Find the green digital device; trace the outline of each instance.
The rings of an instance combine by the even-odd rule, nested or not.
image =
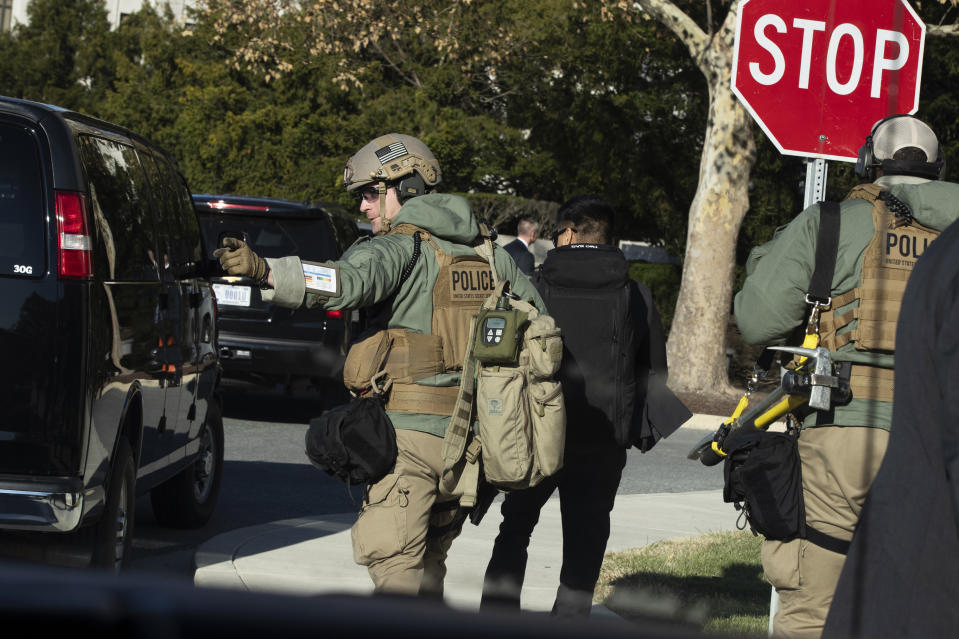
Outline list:
[[[527,318],[527,313],[506,308],[501,308],[498,304],[496,309],[483,309],[478,316],[476,334],[474,344],[474,355],[481,363],[489,365],[517,365],[521,338]]]

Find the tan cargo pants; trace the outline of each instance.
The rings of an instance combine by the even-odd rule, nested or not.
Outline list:
[[[396,430],[398,453],[394,471],[369,487],[359,516],[351,531],[354,561],[367,567],[376,591],[414,595],[442,596],[446,571],[445,560],[452,541],[460,533],[462,525],[452,526],[458,507],[458,500],[441,490],[439,481],[443,470],[443,438],[423,432],[400,429]]]
[[[888,431],[875,428],[827,426],[803,430],[799,439],[807,524],[819,531],[843,541],[851,540],[868,490],[878,470],[888,443]],[[779,608],[774,617],[773,637],[820,637],[846,555],[827,550],[802,538],[788,542],[765,541],[762,548],[762,563],[767,581],[776,588],[779,598]]]

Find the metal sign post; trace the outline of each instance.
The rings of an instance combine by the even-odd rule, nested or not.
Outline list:
[[[824,201],[827,178],[827,165],[825,159],[807,159],[806,162],[807,167],[805,185],[804,201],[803,206],[804,209],[814,204]]]

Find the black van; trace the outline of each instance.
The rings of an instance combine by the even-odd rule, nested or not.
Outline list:
[[[223,458],[223,430],[217,396],[219,373],[215,327],[216,301],[204,276],[204,247],[188,187],[168,156],[144,138],[113,125],[49,105],[0,97],[0,336],[0,403],[0,554],[18,556],[20,545],[36,542],[48,558],[70,558],[117,570],[129,560],[135,497],[148,491],[158,522],[172,526],[196,527],[208,521],[217,499]]]
[[[361,323],[360,311],[328,311],[318,308],[289,309],[264,302],[250,279],[221,274],[212,279],[218,302],[218,341],[224,377],[269,385],[293,386],[304,383],[318,388],[330,405],[348,400],[342,377],[345,354]],[[339,258],[360,236],[356,222],[333,203],[307,203],[278,199],[229,195],[194,194],[193,199],[210,258],[224,236],[243,238],[260,257],[279,257],[297,255],[304,259],[320,262]]]

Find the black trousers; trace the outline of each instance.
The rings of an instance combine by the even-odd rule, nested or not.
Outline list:
[[[506,495],[501,510],[503,518],[484,580],[481,610],[494,608],[519,610],[521,592],[527,563],[529,542],[543,506],[555,490],[559,491],[563,539],[563,552],[559,586],[552,615],[584,617],[589,615],[594,588],[598,578],[610,531],[610,516],[626,459],[626,450],[611,442],[603,445],[593,444],[587,449],[568,443],[563,469],[556,475],[529,489],[511,492]]]

